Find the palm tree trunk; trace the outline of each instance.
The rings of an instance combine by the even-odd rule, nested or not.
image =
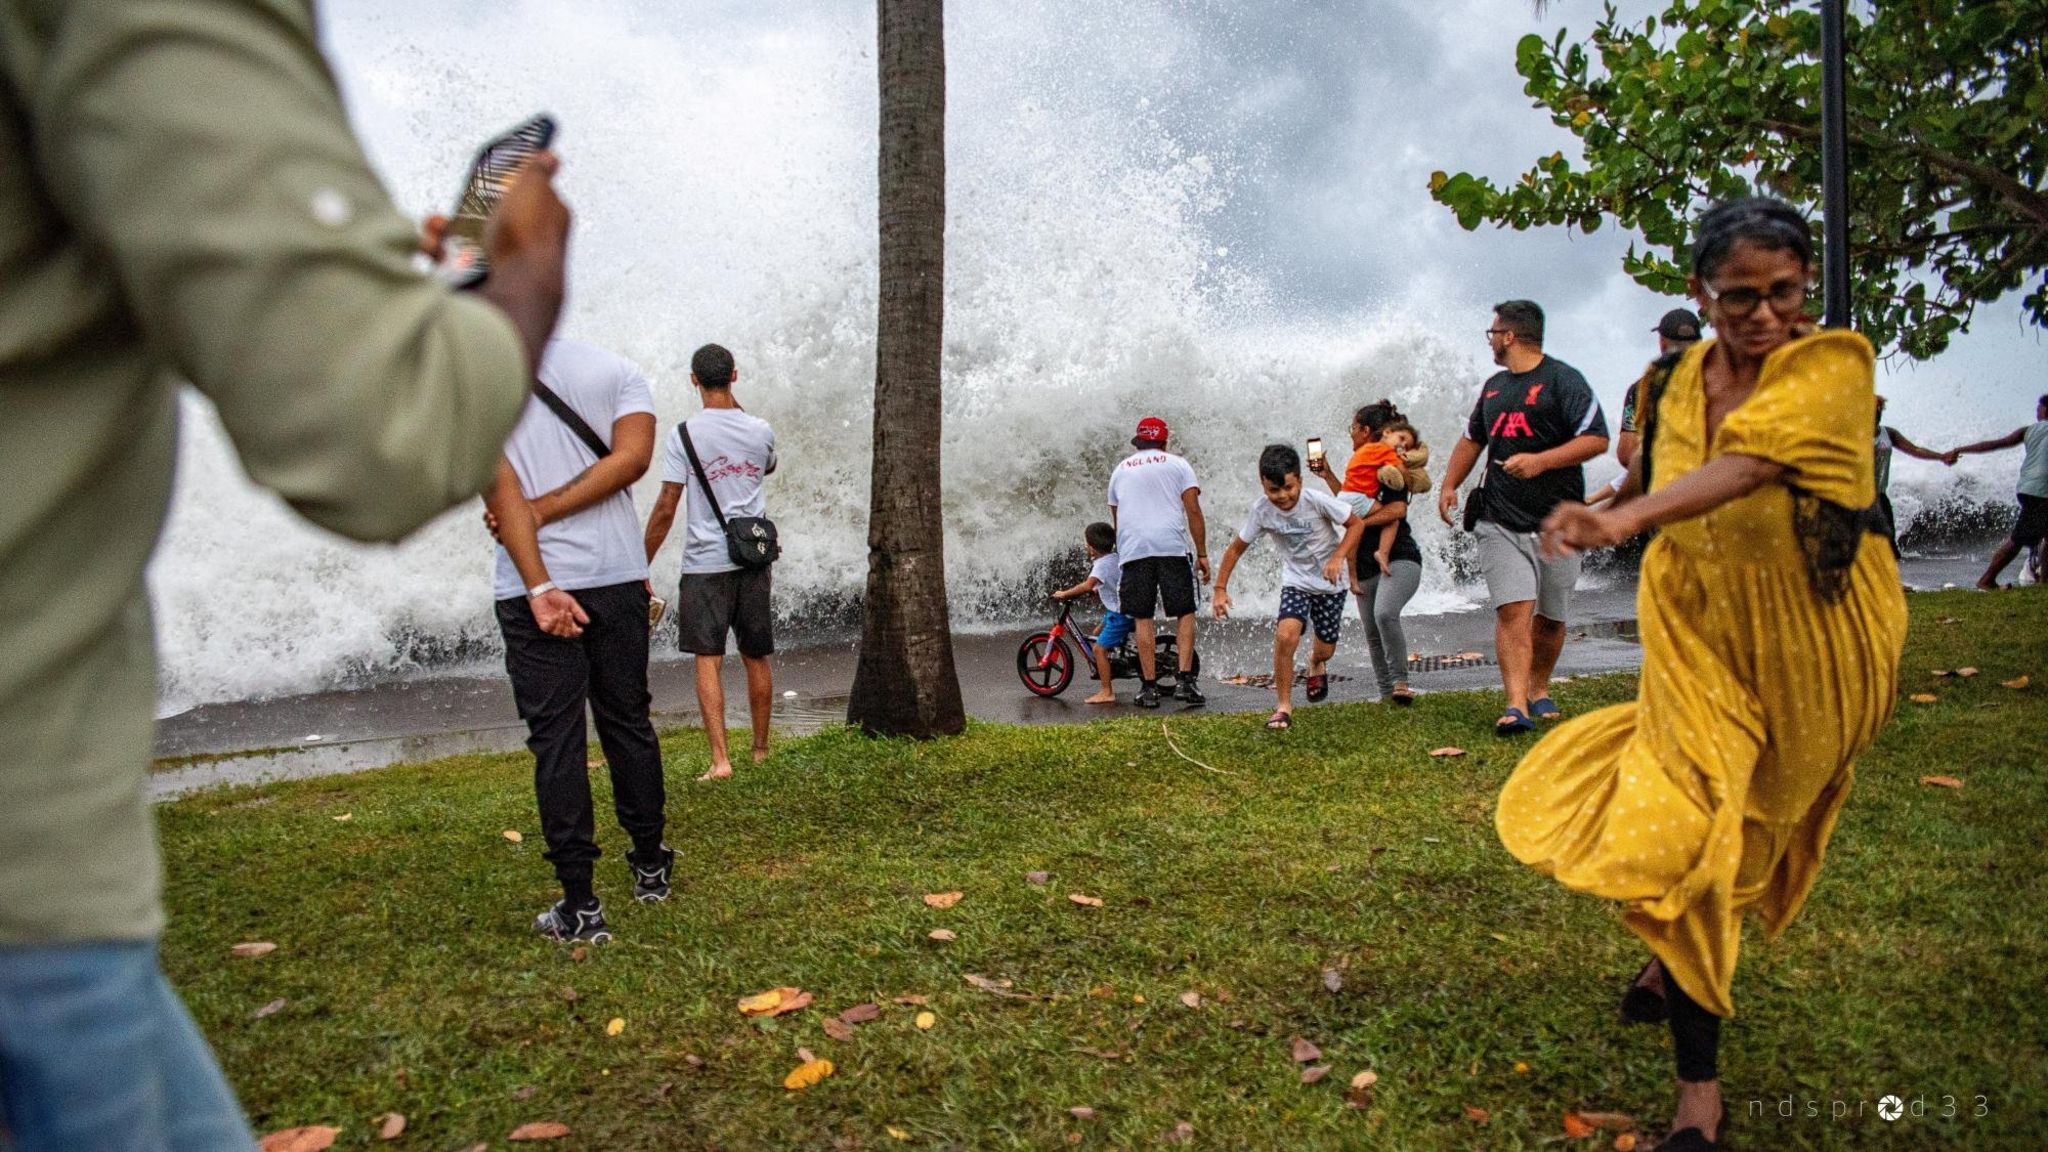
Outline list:
[[[879,0],[880,153],[879,158],[880,287],[876,352],[868,575],[862,639],[847,721],[870,734],[928,737],[961,733],[966,721],[954,662],[946,591],[941,480],[942,359],[945,209],[943,0]]]

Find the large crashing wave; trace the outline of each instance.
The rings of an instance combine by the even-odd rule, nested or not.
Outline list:
[[[1172,19],[1139,5],[1116,13],[1046,1],[1006,5],[997,19],[952,26],[944,502],[955,618],[966,627],[1015,619],[1038,606],[1052,565],[1075,552],[1085,522],[1104,517],[1103,484],[1140,415],[1162,415],[1203,478],[1212,553],[1220,550],[1258,491],[1253,466],[1260,444],[1322,435],[1341,461],[1349,411],[1384,395],[1404,406],[1445,458],[1483,365],[1427,304],[1390,304],[1368,317],[1307,323],[1283,320],[1256,269],[1234,265],[1210,227],[1240,178],[1239,159],[1179,140],[1140,100],[1076,81],[1091,57],[1108,54],[1142,74],[1175,67]],[[777,569],[778,609],[789,622],[841,623],[864,583],[875,302],[873,26],[869,5],[820,5],[796,18],[737,5],[629,8],[538,4],[354,7],[327,30],[359,125],[401,202],[421,213],[441,207],[479,139],[541,107],[560,118],[565,193],[577,213],[568,331],[621,351],[652,376],[664,425],[695,410],[686,367],[693,348],[715,339],[737,353],[742,402],[777,426],[784,463],[769,492],[788,549]],[[152,578],[161,635],[164,708],[330,687],[369,677],[486,659],[499,647],[490,608],[490,545],[472,502],[395,548],[353,546],[305,525],[243,477],[210,410],[190,399],[175,508]],[[1415,611],[1466,607],[1442,564],[1434,564]],[[1276,569],[1263,549],[1248,559],[1240,599],[1271,599]],[[1425,548],[1447,540],[1433,513],[1417,510]],[[674,544],[656,562],[657,579],[674,578]],[[636,490],[644,510],[660,478],[650,474]]]

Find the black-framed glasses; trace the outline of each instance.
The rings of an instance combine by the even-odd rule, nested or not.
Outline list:
[[[1739,288],[1717,291],[1710,285],[1702,284],[1702,289],[1709,302],[1730,319],[1746,317],[1754,312],[1761,304],[1768,302],[1772,310],[1781,318],[1794,319],[1801,315],[1811,286],[1804,280],[1785,280],[1772,285],[1769,289]]]
[[[1490,329],[1485,330],[1485,335],[1490,338],[1496,336],[1510,336],[1514,335],[1513,330],[1488,328]]]

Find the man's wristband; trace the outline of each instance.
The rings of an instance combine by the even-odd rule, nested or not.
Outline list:
[[[529,599],[534,599],[558,588],[557,584],[550,580],[528,588],[527,593]]]

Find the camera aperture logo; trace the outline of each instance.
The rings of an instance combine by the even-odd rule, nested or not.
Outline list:
[[[1909,1097],[1893,1092],[1875,1099],[1853,1096],[1801,1097],[1791,1094],[1773,1098],[1754,1098],[1747,1101],[1746,1114],[1750,1120],[1765,1120],[1773,1117],[1785,1120],[1801,1119],[1851,1122],[1873,1114],[1887,1124],[1900,1121],[1973,1119],[1982,1120],[1992,1115],[1991,1098],[1983,1093],[1964,1097],[1948,1094],[1930,1097],[1920,1093]]]
[[[1888,1122],[1898,1120],[1905,1112],[1905,1104],[1897,1095],[1886,1095],[1879,1100],[1877,1110],[1880,1118]]]

